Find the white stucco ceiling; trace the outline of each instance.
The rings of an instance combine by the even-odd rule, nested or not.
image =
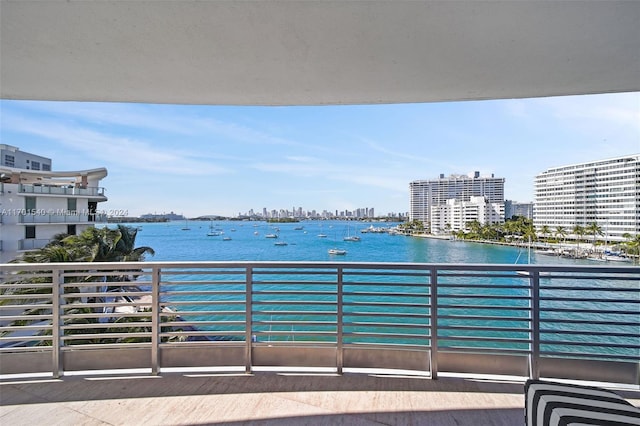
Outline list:
[[[0,7],[0,96],[5,99],[112,101],[159,103],[278,105],[421,102],[455,100],[509,98],[633,91],[640,91],[640,1],[257,1],[59,1],[2,0]]]

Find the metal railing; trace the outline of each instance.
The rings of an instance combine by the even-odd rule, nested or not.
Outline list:
[[[49,185],[25,184],[19,184],[19,192],[22,193],[45,194],[62,195],[93,196],[100,197],[104,197],[104,187],[77,187],[74,185],[63,186]]]
[[[66,371],[145,367],[156,373],[172,368],[241,368],[248,372],[261,367],[327,368],[337,372],[357,368],[412,370],[436,377],[440,371],[477,374],[494,374],[591,380],[639,384],[640,342],[640,267],[575,266],[290,262],[149,262],[127,263],[1,264],[0,322],[3,332],[0,338],[0,374],[50,372],[57,377]]]

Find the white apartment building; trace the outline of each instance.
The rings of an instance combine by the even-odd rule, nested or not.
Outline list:
[[[491,177],[481,177],[477,171],[470,175],[453,175],[446,177],[442,173],[438,179],[414,181],[410,183],[410,209],[409,216],[410,220],[418,220],[423,222],[427,225],[432,222],[431,213],[432,207],[446,205],[447,200],[470,202],[472,197],[484,197],[487,203],[494,203],[503,204],[501,209],[504,214],[504,178]]]
[[[0,263],[7,263],[27,251],[44,247],[57,233],[76,234],[93,225],[102,218],[97,209],[98,203],[108,200],[99,181],[107,176],[107,170],[103,168],[88,170],[61,172],[47,171],[0,166]]]
[[[431,232],[434,234],[440,234],[454,231],[465,230],[467,222],[477,221],[482,224],[500,223],[504,222],[504,203],[489,203],[485,197],[478,197],[472,196],[469,201],[461,201],[453,199],[447,200],[445,204],[435,205],[431,207],[430,218],[431,216]]]
[[[7,144],[0,144],[0,166],[23,169],[30,170],[52,171],[52,163],[51,159],[22,151],[18,148]]]
[[[546,225],[554,232],[559,226],[564,228],[569,238],[576,238],[571,232],[576,225],[586,227],[596,222],[604,234],[597,239],[611,241],[624,241],[623,233],[634,235],[640,233],[640,153],[626,156],[577,164],[555,167],[545,171],[535,177],[535,193],[534,224],[538,229]]]

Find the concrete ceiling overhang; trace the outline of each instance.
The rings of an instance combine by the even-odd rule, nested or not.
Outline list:
[[[68,100],[192,104],[266,105],[299,105],[419,102],[530,97],[634,91],[640,90],[640,1],[190,1],[116,1],[24,1],[2,0],[0,7],[0,96],[4,99]]]

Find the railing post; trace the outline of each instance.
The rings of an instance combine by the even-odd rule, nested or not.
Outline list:
[[[336,352],[337,374],[343,374],[343,268],[338,266],[337,275],[337,343]]]
[[[436,380],[438,377],[438,291],[437,287],[438,281],[438,276],[437,269],[434,267],[430,269],[430,291],[431,309],[430,322],[431,346],[430,357],[431,379]]]
[[[62,323],[61,316],[63,315],[63,311],[62,307],[63,303],[62,296],[64,292],[63,283],[64,285],[64,280],[63,275],[60,269],[53,269],[52,272],[52,369],[53,377],[57,378],[61,377],[63,373],[62,356],[62,347],[63,343],[62,338]]]
[[[160,356],[159,351],[161,326],[160,325],[160,314],[161,310],[160,299],[160,291],[161,269],[155,266],[152,270],[152,279],[151,298],[152,302],[151,313],[152,330],[151,341],[151,355],[152,375],[158,375],[160,371]]]
[[[531,343],[530,366],[530,378],[535,379],[539,379],[540,375],[539,361],[540,355],[540,301],[539,272],[538,270],[531,271],[530,289],[531,295]]]
[[[248,265],[246,269],[245,288],[245,294],[246,298],[245,307],[246,310],[245,315],[245,371],[248,375],[252,370],[252,345],[253,341],[252,328],[252,294],[253,268]]]

